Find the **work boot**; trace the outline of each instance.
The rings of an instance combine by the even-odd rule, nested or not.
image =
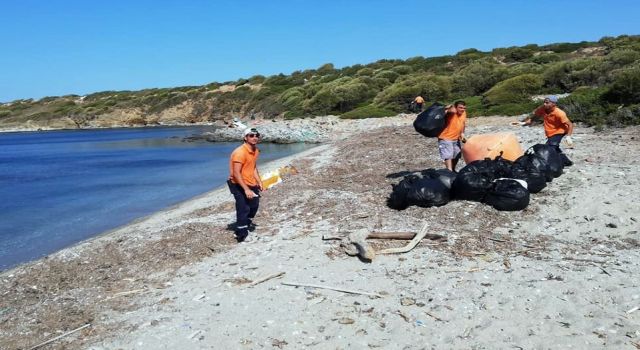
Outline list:
[[[248,233],[243,233],[245,234],[239,233],[234,234],[234,236],[236,239],[238,243],[240,243],[246,240],[248,235]]]
[[[248,231],[250,232],[254,232],[256,228],[257,225],[251,222],[248,225]]]

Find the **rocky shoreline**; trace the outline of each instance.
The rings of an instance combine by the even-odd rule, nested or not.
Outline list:
[[[263,195],[254,242],[236,245],[227,226],[233,219],[233,198],[222,188],[43,259],[0,273],[0,348],[23,349],[90,324],[86,327],[47,346],[51,349],[101,349],[322,348],[540,348],[621,349],[640,343],[639,316],[640,227],[638,223],[640,179],[640,140],[637,127],[600,132],[577,126],[575,133],[576,148],[569,151],[575,165],[533,197],[528,208],[520,212],[500,212],[478,202],[454,201],[442,207],[391,210],[385,200],[402,173],[440,166],[435,140],[421,137],[412,128],[413,115],[390,118],[332,122],[332,116],[289,123],[292,132],[307,123],[318,123],[325,144],[266,166],[264,171],[290,163],[300,171]],[[407,254],[380,256],[368,264],[345,254],[337,240],[323,240],[323,236],[344,237],[359,230],[386,232],[416,232],[427,223],[429,232],[446,236],[446,242],[424,240]],[[509,126],[510,118],[472,118],[467,134],[513,131],[525,147],[544,140],[541,127],[517,128]],[[404,242],[374,241],[375,248],[398,246]],[[279,133],[258,122],[257,126],[265,136]],[[342,293],[336,289],[366,293]]]

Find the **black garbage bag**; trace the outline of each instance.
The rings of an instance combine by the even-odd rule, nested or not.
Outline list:
[[[537,155],[544,159],[548,165],[549,169],[549,174],[554,178],[558,177],[562,174],[564,166],[563,161],[560,156],[557,146],[548,145],[544,144],[536,144],[529,149],[526,153],[532,153]]]
[[[566,154],[561,152],[560,155],[560,157],[563,163],[564,167],[569,167],[573,165],[573,163],[566,155]]]
[[[546,175],[547,171],[547,167],[546,162],[536,155],[531,154],[529,155],[524,155],[518,158],[512,167],[512,178],[526,181],[528,189],[530,193],[537,193],[546,187],[546,183],[547,179]]]
[[[451,192],[451,196],[456,199],[476,201],[481,202],[490,188],[492,187],[493,175],[490,173],[481,171],[477,172],[468,171],[463,173],[461,172],[457,175],[452,185]]]
[[[513,163],[499,156],[492,160],[488,158],[481,160],[474,161],[468,164],[460,170],[458,174],[469,172],[475,172],[473,173],[481,172],[489,174],[492,179],[502,178],[504,177],[511,178],[511,168]]]
[[[443,185],[449,189],[451,189],[453,181],[454,181],[457,174],[454,172],[445,168],[441,169],[435,169],[431,168],[422,171],[421,174],[425,177],[434,179],[438,179]]]
[[[450,201],[450,190],[438,179],[424,178],[417,181],[407,194],[407,202],[411,205],[416,205],[422,207],[442,206]]]
[[[415,130],[424,136],[429,137],[437,137],[444,128],[446,123],[444,105],[436,102],[418,115],[413,124]]]
[[[490,205],[497,210],[506,211],[515,211],[524,209],[528,206],[530,199],[529,191],[515,179],[498,179],[493,182],[493,186],[488,192],[484,199],[484,203]]]
[[[387,204],[390,208],[398,210],[403,210],[407,208],[410,204],[407,199],[409,191],[414,187],[415,183],[419,181],[422,178],[414,174],[405,176],[397,185],[392,185],[392,192],[387,200]]]
[[[525,153],[524,155],[518,158],[515,162],[515,166],[521,166],[533,172],[537,172],[542,174],[545,178],[546,182],[552,181],[553,177],[548,164],[543,158],[533,153]]]
[[[467,200],[478,201],[482,201],[487,192],[491,187],[494,180],[500,178],[512,178],[512,162],[501,157],[497,157],[494,160],[488,159],[474,161],[468,164],[459,171],[452,186],[452,194],[453,198]]]

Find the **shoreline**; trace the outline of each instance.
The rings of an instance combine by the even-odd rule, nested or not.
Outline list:
[[[59,255],[73,254],[77,254],[76,250],[80,250],[85,249],[81,246],[90,245],[95,241],[114,238],[106,236],[121,234],[124,231],[130,230],[149,221],[154,223],[167,219],[159,217],[168,216],[172,218],[177,217],[196,208],[202,207],[216,203],[221,200],[224,196],[229,194],[225,184],[211,190],[189,198],[152,213],[146,215],[132,220],[124,224],[97,234],[88,238],[39,258],[21,263],[5,270],[0,270],[0,276],[9,273],[13,270],[21,268],[32,264],[36,264],[41,260],[45,260],[50,258],[54,258]],[[261,166],[261,172],[267,173],[278,168],[299,157],[303,157],[310,153],[314,153],[327,145],[318,145],[309,149],[281,158],[273,160]],[[66,249],[71,252],[65,253]],[[234,199],[231,197],[226,200]]]
[[[620,198],[636,198],[640,191],[640,144],[637,126],[596,134],[590,129],[576,127],[576,148],[569,153],[576,164],[534,196],[528,208],[520,212],[499,212],[478,202],[454,201],[442,207],[390,210],[384,203],[398,172],[441,167],[434,140],[418,136],[405,118],[376,128],[377,120],[343,125],[351,135],[297,154],[289,161],[300,171],[268,191],[261,201],[255,242],[236,244],[226,226],[234,217],[232,197],[221,188],[165,212],[158,213],[71,251],[1,275],[0,311],[0,342],[10,348],[24,348],[90,322],[93,326],[56,343],[52,348],[252,348],[263,347],[320,348],[353,347],[414,348],[423,343],[438,348],[548,347],[553,346],[618,349],[640,339],[637,329],[638,312],[628,312],[640,303],[637,274],[640,267],[638,215],[640,204]],[[322,241],[324,235],[343,237],[353,231],[416,231],[427,221],[431,232],[447,236],[447,242],[424,241],[406,254],[380,256],[367,265],[343,253],[337,241]],[[524,146],[543,141],[542,128],[508,128],[506,118],[473,120],[473,134],[508,130],[516,133]],[[319,289],[284,286],[283,281],[338,287],[383,295],[376,298]],[[282,271],[285,277],[250,286],[253,282]],[[396,242],[375,242],[376,248],[403,245]],[[610,159],[609,153],[617,154],[619,159]]]

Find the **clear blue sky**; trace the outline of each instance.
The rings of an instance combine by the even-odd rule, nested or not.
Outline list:
[[[356,1],[319,1],[285,0],[241,1],[237,0],[211,1],[150,1],[0,0],[0,101],[70,94],[80,95],[105,90],[136,90],[145,88],[195,85],[247,78],[255,74],[269,75],[313,68],[329,62],[339,67],[385,59],[454,54],[462,49],[475,48],[486,51],[498,47],[565,42],[595,41],[604,36],[617,36],[623,34],[640,34],[640,0],[524,0]]]

